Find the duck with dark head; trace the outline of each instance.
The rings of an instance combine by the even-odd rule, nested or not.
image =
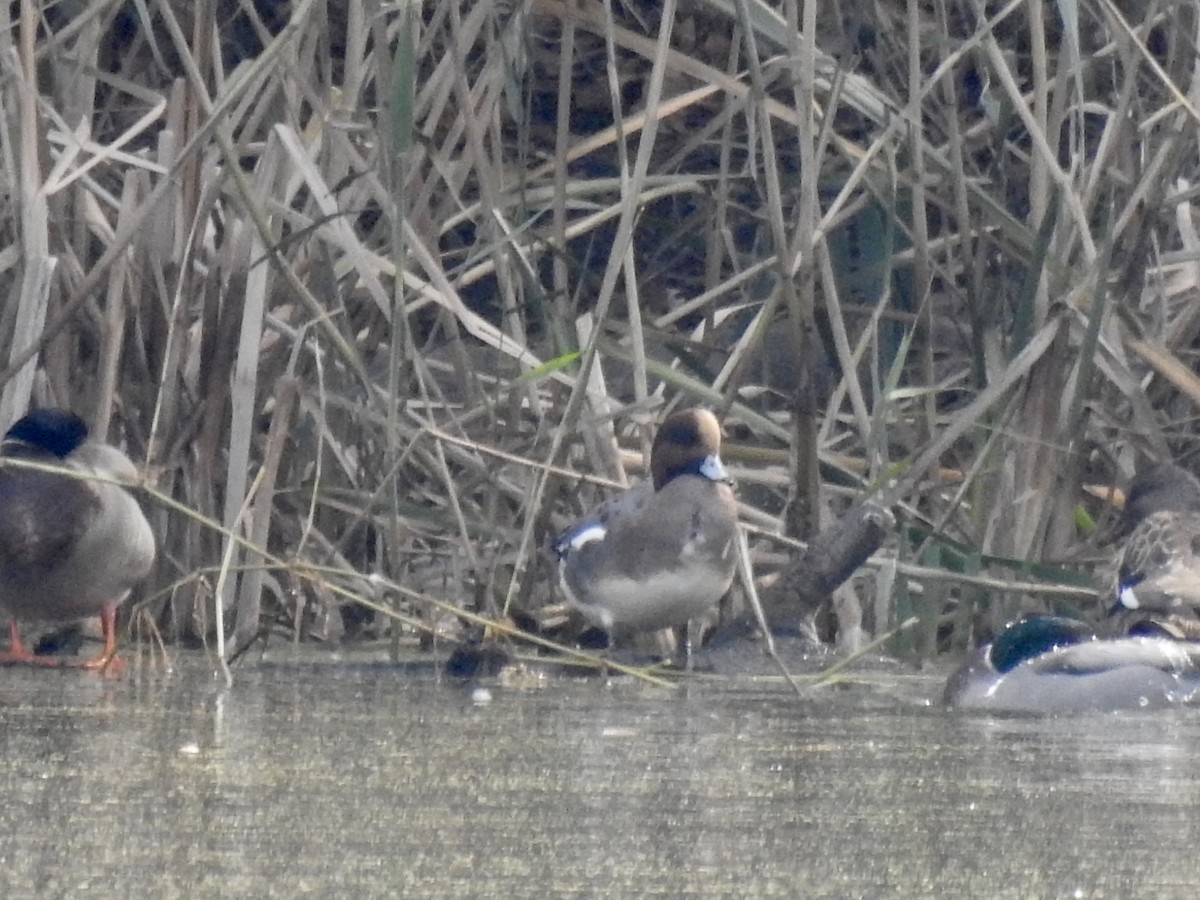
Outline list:
[[[1107,589],[1107,604],[1118,625],[1117,631],[1161,629],[1194,639],[1200,638],[1200,485],[1192,475],[1174,463],[1153,463],[1139,468],[1128,489],[1120,527],[1123,538],[1118,544]]]
[[[949,679],[944,690],[944,702],[951,707],[995,713],[1035,713],[1050,714],[1155,709],[1194,703],[1200,695],[1200,644],[1161,637],[1139,636],[1102,639],[1080,621],[1054,616],[1029,616],[1007,625],[992,640],[975,650]]]
[[[1004,627],[992,640],[974,651],[947,682],[944,697],[949,706],[998,712],[1065,712],[1148,708],[1196,702],[1200,697],[1200,588],[1200,482],[1173,463],[1154,463],[1140,467],[1127,492],[1111,571],[1101,592],[1110,613],[1100,635],[1078,620],[1042,615],[1025,617]]]
[[[56,658],[34,655],[21,640],[20,623],[63,623],[100,615],[105,646],[99,656],[82,663],[82,667],[108,670],[116,655],[115,609],[150,571],[155,555],[155,540],[147,519],[129,491],[111,480],[133,482],[139,474],[130,459],[115,447],[89,439],[86,424],[74,413],[50,408],[31,411],[9,429],[0,445],[0,461],[22,461],[60,467],[78,475],[16,465],[0,465],[0,613],[10,619],[11,646],[0,658],[0,663],[60,664]]]

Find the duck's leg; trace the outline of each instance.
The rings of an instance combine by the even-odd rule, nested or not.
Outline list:
[[[116,638],[116,605],[108,604],[103,609],[101,615],[102,632],[104,643],[103,651],[97,656],[77,664],[81,668],[91,670],[97,670],[107,675],[120,675],[124,673],[125,667],[123,660],[116,656],[117,647]]]
[[[53,667],[62,665],[60,660],[52,657],[36,655],[25,646],[20,634],[19,623],[14,619],[9,622],[10,636],[10,647],[6,652],[0,653],[0,665],[27,664]]]
[[[675,663],[684,671],[690,672],[693,668],[693,619],[673,629],[675,641]]]

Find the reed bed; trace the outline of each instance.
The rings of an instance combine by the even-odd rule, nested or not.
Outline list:
[[[1023,608],[1048,607],[1090,614],[1111,494],[1144,456],[1193,460],[1200,239],[1196,218],[1200,11],[1194,2],[859,0],[474,0],[464,3],[349,0],[21,3],[0,11],[0,234],[2,422],[12,422],[31,402],[72,407],[144,464],[161,559],[137,612],[171,639],[211,639],[220,620],[230,653],[266,631],[298,640],[461,632],[463,616],[485,622],[556,599],[548,538],[592,501],[637,476],[656,422],[675,405],[708,404],[722,416],[761,575],[868,496],[898,515],[894,534],[824,612],[777,603],[773,615],[811,617],[824,638],[882,632],[916,615],[894,648],[923,656],[958,647]]]

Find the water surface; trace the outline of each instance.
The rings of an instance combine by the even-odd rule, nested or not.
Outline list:
[[[940,678],[896,675],[797,697],[777,681],[749,678],[700,680],[674,692],[622,680],[551,678],[537,686],[491,687],[491,701],[481,704],[458,682],[383,664],[340,660],[257,663],[237,669],[234,689],[223,691],[202,658],[177,657],[173,673],[135,672],[115,683],[77,672],[0,670],[0,727],[4,896],[179,897],[487,896],[1072,897],[1200,897],[1200,728],[1195,710],[1050,719],[1002,719],[946,713],[930,702],[940,691]]]

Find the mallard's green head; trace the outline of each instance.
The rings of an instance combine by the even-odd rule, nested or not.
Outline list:
[[[62,409],[45,408],[31,411],[10,427],[3,440],[8,445],[23,445],[34,450],[51,454],[63,460],[80,447],[89,438],[86,424],[75,414]]]
[[[1090,628],[1081,622],[1064,617],[1039,615],[1026,617],[1009,624],[993,639],[989,652],[989,660],[995,672],[1006,673],[1024,662],[1056,649],[1094,639],[1095,635]]]

